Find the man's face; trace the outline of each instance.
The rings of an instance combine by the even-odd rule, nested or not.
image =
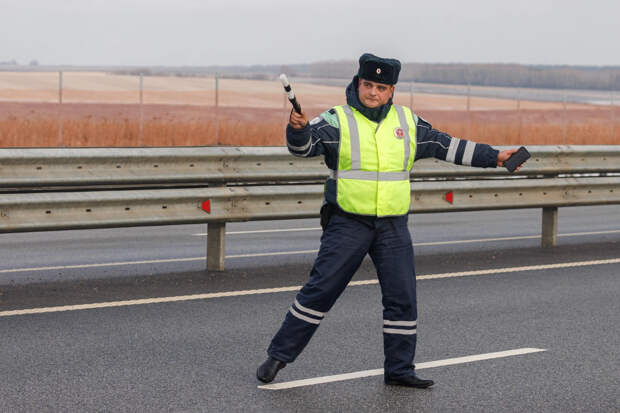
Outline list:
[[[395,88],[394,85],[379,83],[360,78],[358,84],[358,89],[359,99],[363,105],[369,108],[374,108],[385,105],[393,94]]]

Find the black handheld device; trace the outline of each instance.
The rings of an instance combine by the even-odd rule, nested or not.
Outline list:
[[[509,172],[513,172],[528,159],[532,156],[530,154],[526,148],[522,146],[518,150],[518,151],[513,154],[504,162],[504,166]]]

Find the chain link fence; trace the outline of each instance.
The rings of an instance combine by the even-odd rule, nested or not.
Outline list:
[[[197,76],[173,76],[71,71],[49,72],[0,72],[0,147],[125,146],[284,145],[284,131],[290,108],[279,81],[265,74],[252,79],[219,75]],[[435,127],[453,135],[493,144],[620,144],[620,133],[617,128],[618,98],[614,89],[617,79],[610,78],[610,90],[540,89],[423,83],[402,81],[397,85],[394,102],[411,107]],[[289,76],[302,107],[310,119],[333,106],[346,103],[344,89],[351,79],[307,78]]]

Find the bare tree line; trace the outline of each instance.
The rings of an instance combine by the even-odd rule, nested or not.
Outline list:
[[[620,67],[551,66],[540,66],[513,64],[474,64],[452,63],[448,64],[426,63],[403,63],[400,80],[430,83],[457,84],[467,84],[483,86],[496,86],[537,88],[615,90],[620,89]],[[314,63],[306,65],[293,65],[289,68],[298,75],[306,75],[312,77],[348,77],[355,71],[356,62],[332,62]]]
[[[501,64],[427,63],[405,62],[402,66],[400,81],[431,83],[532,88],[610,90],[620,90],[620,66],[554,66],[510,64]],[[263,79],[275,79],[280,73],[285,72],[290,76],[332,79],[348,79],[357,69],[357,61],[327,61],[303,64],[281,65],[213,66],[136,66],[130,67],[99,66],[95,67],[47,66],[24,66],[6,65],[0,66],[0,71],[79,71],[100,70],[121,74],[152,76],[212,76],[217,74],[221,77],[232,78]]]

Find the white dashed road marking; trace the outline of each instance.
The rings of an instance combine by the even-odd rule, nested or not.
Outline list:
[[[385,369],[376,369],[350,373],[313,378],[258,386],[259,389],[280,390],[314,385],[355,379],[380,375],[383,375]],[[454,358],[421,363],[416,363],[416,370],[453,365],[485,360],[515,356],[546,351],[546,349],[530,348],[521,348],[519,349]]]

